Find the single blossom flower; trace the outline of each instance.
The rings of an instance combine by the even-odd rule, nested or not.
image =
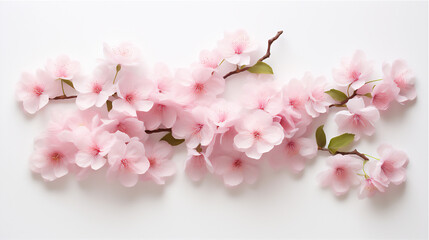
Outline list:
[[[147,172],[143,175],[143,179],[148,179],[152,180],[158,184],[165,184],[166,178],[175,174],[176,168],[174,163],[171,159],[172,152],[172,148],[169,144],[164,141],[160,141],[156,142],[152,141],[149,141],[144,144],[145,146],[146,156],[149,162],[150,162],[150,166]]]
[[[403,183],[406,179],[406,172],[405,168],[408,163],[408,158],[406,154],[402,151],[394,149],[389,145],[383,144],[378,148],[378,152],[380,157],[380,161],[372,161],[367,164],[369,170],[374,178],[378,179],[382,182],[388,183],[392,183],[396,185]]]
[[[146,173],[150,166],[150,162],[145,155],[145,149],[143,144],[139,141],[134,138],[132,138],[130,142],[127,144],[121,141],[117,141],[111,150],[108,156],[108,162],[110,166],[107,172],[107,176],[110,178],[118,178],[122,185],[126,187],[131,187],[135,186],[139,178],[142,174]]]
[[[240,151],[245,152],[247,156],[251,158],[258,159],[262,156],[262,154],[270,151],[274,146],[279,145],[282,141],[284,137],[283,130],[279,123],[273,121],[272,117],[267,113],[261,110],[256,110],[247,116],[242,118],[240,122],[236,124],[235,128],[238,133],[234,138],[234,144]]]
[[[61,79],[72,80],[80,70],[80,66],[79,62],[70,59],[68,56],[64,55],[60,55],[54,60],[50,59],[47,61],[46,68],[47,72],[52,79]]]
[[[368,81],[373,80],[370,78],[373,71],[373,66],[372,62],[367,60],[365,55],[363,51],[360,50],[356,51],[351,59],[343,59],[341,63],[341,67],[333,70],[333,77],[336,82],[341,86],[350,86],[351,89],[356,90],[362,87]]]
[[[387,110],[391,102],[397,98],[399,92],[399,88],[392,82],[390,82],[385,80],[381,83],[376,85],[373,90],[372,93],[372,98],[371,102],[377,109],[382,110]]]
[[[103,49],[106,62],[110,64],[117,65],[126,66],[130,66],[138,64],[140,61],[140,51],[134,44],[128,43],[121,43],[117,45],[112,47],[109,45],[105,43]]]
[[[305,105],[306,101],[308,98],[305,93],[305,86],[303,85],[303,81],[297,80],[299,79],[294,78],[289,81],[282,89],[282,95],[283,105],[286,110],[291,109],[301,114],[307,114],[305,109]]]
[[[200,144],[203,146],[208,146],[213,139],[215,131],[214,124],[210,122],[208,118],[210,110],[204,107],[198,106],[193,109],[189,112],[183,112],[179,117],[174,125],[172,129],[172,133],[175,138],[181,139],[185,139],[188,148],[195,148]]]
[[[318,176],[319,181],[322,187],[330,187],[337,196],[345,194],[349,190],[351,186],[358,185],[360,181],[357,173],[362,167],[362,161],[351,156],[345,155],[334,155],[336,156],[331,156],[327,159],[328,169],[320,173]]]
[[[213,172],[213,168],[212,164],[209,159],[205,156],[205,154],[197,152],[195,149],[189,149],[188,147],[188,157],[186,161],[185,162],[185,171],[189,178],[193,181],[200,181],[207,173],[208,172]]]
[[[176,93],[178,86],[177,82],[175,80],[173,75],[167,65],[159,63],[154,66],[153,74],[149,77],[152,81],[154,86],[154,90],[151,97],[155,102],[159,101],[170,100],[175,100],[177,93]]]
[[[137,112],[137,116],[139,120],[143,121],[147,130],[154,130],[160,127],[161,125],[166,128],[171,128],[175,124],[177,117],[178,108],[173,101],[169,100],[165,100],[163,101],[159,101],[153,105],[153,107],[147,112]]]
[[[230,153],[227,155],[222,155],[213,159],[213,165],[215,173],[222,176],[224,181],[225,185],[230,186],[236,186],[244,182],[249,184],[253,184],[257,179],[259,175],[259,170],[257,161],[248,157],[243,153],[235,151]]]
[[[362,98],[354,98],[347,101],[347,106],[348,110],[344,110],[339,112],[335,115],[335,120],[341,132],[346,132],[355,134],[355,139],[359,139],[362,133],[366,135],[371,136],[375,131],[374,123],[380,118],[379,112],[374,106],[370,106],[366,107]]]
[[[225,60],[233,64],[241,66],[250,64],[250,53],[251,53],[257,50],[257,45],[253,39],[249,37],[249,35],[243,30],[239,30],[232,33],[225,33],[224,39],[218,42],[218,47],[221,54]]]
[[[213,69],[217,69],[222,61],[222,57],[221,53],[217,50],[211,50],[213,51],[206,50],[202,50],[199,57],[200,61],[200,65],[201,64],[206,67]]]
[[[148,99],[153,89],[152,82],[143,77],[139,77],[133,74],[124,74],[118,82],[118,93],[119,98],[113,101],[112,106],[116,111],[123,112],[136,117],[136,111],[142,111],[146,112],[150,110],[153,106],[153,102]]]
[[[108,131],[112,133],[121,132],[127,134],[131,138],[135,137],[141,139],[139,140],[144,140],[148,138],[147,133],[146,135],[144,123],[135,117],[122,112],[118,112],[115,110],[113,110],[108,113],[109,119],[102,119],[103,127]]]
[[[386,188],[387,188],[387,184],[377,179],[373,178],[366,178],[361,181],[361,185],[359,191],[359,195],[358,195],[360,199],[371,197],[378,191],[379,192],[385,192]]]
[[[35,76],[28,73],[23,73],[16,92],[16,95],[19,101],[22,101],[24,108],[28,113],[33,114],[45,106],[49,102],[49,98],[55,96],[60,93],[60,82],[58,81],[52,80],[46,72],[42,70],[38,70]]]
[[[240,108],[237,104],[229,102],[223,99],[221,99],[213,103],[210,107],[210,113],[209,118],[211,122],[213,122],[216,127],[216,132],[221,133],[223,133],[229,130],[229,128],[233,126],[236,121],[239,117],[239,114]]]
[[[274,85],[272,81],[269,82],[245,85],[243,92],[242,99],[242,103],[244,107],[251,110],[258,109],[262,110],[274,116],[278,114],[282,111],[283,106],[282,101],[281,94]]]
[[[30,159],[31,169],[35,172],[40,173],[43,178],[48,181],[52,181],[58,178],[65,176],[69,172],[69,168],[73,165],[76,152],[76,148],[72,145],[74,144],[59,141],[55,136],[49,136],[44,136],[40,138],[35,141],[35,150]]]
[[[48,127],[48,132],[49,130],[51,134],[55,134],[61,141],[68,142],[73,142],[75,138],[75,131],[79,128],[83,126],[87,128],[91,131],[96,129],[102,125],[102,121],[101,120],[99,111],[91,109],[81,111],[77,111],[70,114],[66,114],[64,117],[57,114],[53,114],[54,118],[52,119],[55,121],[51,121]]]
[[[388,64],[383,64],[384,81],[393,81],[400,90],[397,96],[396,100],[400,103],[405,103],[403,102],[414,100],[416,97],[416,90],[414,86],[415,82],[415,77],[413,73],[404,60],[397,60],[392,63],[392,65]]]
[[[327,109],[330,104],[328,96],[325,92],[326,84],[326,79],[323,77],[313,77],[310,73],[306,73],[302,80],[305,85],[305,108],[308,114],[313,118],[318,117],[322,113],[326,113]]]
[[[112,81],[112,72],[108,70],[105,66],[99,66],[94,72],[93,76],[90,78],[83,78],[74,81],[74,88],[80,93],[77,95],[76,102],[77,106],[82,110],[87,109],[93,106],[100,107],[104,105],[110,96],[116,92],[116,89]]]

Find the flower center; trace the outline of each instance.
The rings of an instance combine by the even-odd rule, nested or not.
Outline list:
[[[204,126],[203,124],[196,124],[195,128],[194,129],[194,134],[196,134],[200,132]]]
[[[50,157],[52,162],[56,163],[60,161],[62,161],[60,160],[64,157],[63,156],[61,153],[57,152],[53,152]]]
[[[393,165],[389,162],[386,161],[382,164],[381,169],[385,172],[392,172],[394,169]]]
[[[336,176],[341,177],[345,174],[345,170],[342,168],[336,168],[335,172]]]
[[[34,94],[37,96],[39,96],[43,94],[44,90],[39,86],[35,86],[33,90]]]
[[[151,157],[152,158],[148,158],[149,164],[150,162],[150,167],[152,168],[156,166],[157,164],[157,163],[156,159]]]
[[[401,75],[397,77],[394,80],[394,81],[399,88],[404,88],[406,87],[406,83],[404,77]]]
[[[128,160],[126,159],[122,159],[121,162],[121,167],[126,168],[130,167],[129,166]]]
[[[128,94],[125,96],[125,100],[129,103],[133,103],[132,102],[134,98],[133,94]]]
[[[131,53],[130,49],[121,47],[117,47],[112,49],[114,54],[117,55],[125,57],[128,57],[132,55],[132,51]]]
[[[240,168],[242,165],[242,160],[240,159],[236,159],[233,163],[233,167],[236,168]]]
[[[350,74],[350,78],[354,81],[352,82],[358,81],[361,75],[361,73],[356,71],[352,71]]]
[[[96,83],[96,84],[93,85],[93,93],[99,94],[102,90],[102,89],[101,85]]]
[[[95,156],[97,156],[100,152],[100,148],[97,146],[93,146],[91,149],[92,154]]]
[[[253,133],[253,137],[256,139],[260,139],[261,135],[262,134],[258,131],[254,131]]]
[[[204,92],[204,84],[200,83],[196,83],[194,87],[194,89],[195,93],[199,94],[203,92]]]

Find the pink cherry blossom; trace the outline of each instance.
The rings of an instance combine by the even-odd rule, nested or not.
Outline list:
[[[232,33],[225,33],[224,39],[218,42],[218,48],[225,60],[233,64],[241,66],[250,64],[250,53],[254,52],[257,48],[257,44],[249,36],[244,30],[239,30]]]
[[[76,153],[76,149],[73,144],[59,141],[55,136],[49,136],[51,135],[38,138],[35,142],[35,151],[31,156],[30,161],[31,167],[34,172],[40,173],[43,178],[48,181],[52,181],[58,178],[60,178],[68,174],[70,168],[74,161],[74,158]]]
[[[135,65],[139,63],[140,61],[140,51],[134,44],[128,43],[121,43],[117,45],[112,47],[105,43],[103,48],[105,59],[109,64],[125,66]]]
[[[150,166],[147,172],[143,175],[143,179],[148,179],[152,180],[158,184],[165,184],[166,178],[175,174],[176,170],[175,164],[171,160],[172,151],[172,147],[167,143],[163,141],[153,142],[155,141],[148,141],[144,144],[145,146],[146,156],[149,162],[150,162]]]
[[[179,117],[172,129],[172,133],[175,138],[181,139],[185,139],[188,148],[194,148],[201,144],[202,146],[206,146],[213,140],[214,134],[215,129],[214,124],[210,122],[208,118],[209,114],[209,109],[200,106],[193,109],[189,112],[183,112]]]
[[[153,130],[159,128],[161,125],[166,128],[171,128],[176,121],[177,117],[178,108],[173,101],[166,100],[164,101],[159,101],[153,105],[153,107],[147,112],[137,112],[137,116],[139,120],[143,121],[147,130]]]
[[[91,78],[82,78],[74,81],[74,87],[79,93],[77,96],[76,103],[79,108],[83,110],[87,109],[93,106],[100,107],[104,105],[110,96],[114,94],[116,90],[115,86],[113,85],[112,72],[103,65],[97,68]]]
[[[362,168],[362,161],[351,156],[345,155],[335,155],[331,156],[327,159],[328,169],[320,173],[318,176],[319,181],[322,187],[330,187],[337,196],[345,194],[351,186],[358,185],[360,181],[359,182],[359,177],[356,173]]]
[[[131,187],[135,186],[139,178],[142,174],[146,173],[150,166],[150,162],[145,155],[145,149],[143,144],[139,141],[134,138],[132,138],[130,142],[127,144],[121,141],[117,141],[113,146],[108,156],[108,162],[110,166],[106,175],[110,178],[118,178],[121,184],[127,187]]]
[[[382,110],[387,110],[391,102],[397,98],[399,92],[399,88],[392,82],[386,81],[385,80],[381,83],[376,85],[373,90],[372,93],[372,98],[371,102],[377,109]]]
[[[303,85],[303,81],[297,80],[299,79],[294,78],[289,81],[287,85],[286,85],[282,88],[283,94],[282,96],[284,109],[285,108],[291,108],[295,111],[302,114],[302,113],[306,113],[305,106],[305,102],[306,104],[307,97],[305,93],[305,86]]]
[[[176,92],[178,85],[175,80],[173,75],[167,65],[159,63],[154,66],[154,69],[152,75],[150,78],[152,81],[154,86],[154,90],[151,97],[152,97],[154,101],[173,100],[176,96]]]
[[[221,63],[222,59],[221,53],[217,50],[213,50],[211,51],[207,50],[203,50],[200,54],[200,64],[204,65],[206,67],[214,69],[218,68],[219,64]]]
[[[92,109],[88,109],[90,110],[78,111],[62,116],[57,116],[53,118],[54,122],[51,121],[48,127],[48,129],[51,133],[56,135],[61,141],[69,142],[73,142],[75,138],[75,130],[83,126],[87,128],[92,131],[96,129],[101,126],[102,122],[101,123],[100,115],[99,111]]]
[[[359,139],[362,133],[366,135],[371,136],[375,131],[374,123],[380,119],[379,111],[373,106],[366,107],[362,98],[354,98],[347,101],[347,106],[348,110],[344,110],[339,112],[335,115],[335,121],[339,127],[339,131],[351,133],[355,134],[355,140]]]
[[[222,133],[226,132],[229,128],[233,126],[239,116],[240,107],[236,104],[231,102],[227,102],[227,101],[223,99],[219,99],[214,103],[210,106],[210,112],[209,119],[215,124],[217,128],[216,132],[221,133]]]
[[[360,88],[364,85],[366,81],[370,81],[373,70],[372,62],[368,61],[363,51],[360,50],[356,51],[351,59],[343,59],[341,63],[341,67],[333,70],[333,77],[336,82],[341,86],[350,86],[351,89],[356,90]]]
[[[153,105],[152,101],[148,100],[153,88],[152,82],[143,77],[140,77],[130,73],[131,74],[124,74],[118,81],[118,91],[117,93],[119,97],[118,99],[114,100],[112,105],[115,110],[121,112],[125,112],[133,116],[136,116],[136,111],[142,111],[146,112],[150,110]]]
[[[322,113],[326,113],[327,109],[330,104],[328,96],[325,92],[326,90],[326,79],[323,77],[313,77],[311,73],[306,73],[302,80],[305,86],[305,108],[308,114],[313,117],[318,117]]]
[[[23,73],[16,92],[16,95],[19,101],[22,101],[24,108],[28,113],[33,114],[45,106],[49,101],[49,97],[55,97],[60,91],[60,82],[51,79],[46,72],[42,70],[38,70],[35,76],[28,73]]]
[[[102,119],[103,124],[105,129],[112,133],[118,132],[118,131],[126,134],[130,137],[136,137],[141,140],[145,140],[148,136],[145,132],[145,128],[144,123],[135,117],[128,115],[125,113],[118,112],[115,110],[109,111],[109,119]]]
[[[292,172],[297,173],[301,172],[305,168],[306,159],[310,159],[316,156],[317,152],[317,147],[316,143],[313,139],[307,138],[297,137],[289,139],[285,138],[281,144],[274,149],[278,151],[274,151],[273,149],[272,154],[269,155],[268,160],[271,166],[275,169],[283,166],[287,166]]]
[[[252,84],[245,85],[243,89],[242,102],[244,107],[251,110],[258,109],[265,111],[273,116],[279,114],[283,107],[282,102],[281,93],[277,89],[273,82],[268,82]]]
[[[359,191],[358,197],[361,199],[368,197],[372,197],[377,191],[380,192],[385,192],[387,186],[388,185],[383,182],[373,178],[366,178],[361,181],[361,185]]]
[[[405,103],[403,102],[414,100],[416,97],[416,90],[414,86],[415,82],[415,77],[413,73],[408,66],[405,61],[401,60],[397,60],[392,63],[392,65],[388,64],[383,64],[383,71],[384,77],[383,77],[385,81],[393,81],[400,90],[396,98],[399,103]]]
[[[271,150],[275,145],[279,145],[282,141],[284,137],[283,130],[279,123],[274,122],[271,116],[267,113],[261,110],[254,110],[253,112],[246,116],[241,119],[241,120],[235,127],[238,133],[234,138],[234,144],[240,151],[245,152],[247,156],[251,158],[258,159],[265,153]]]
[[[47,61],[46,68],[47,72],[51,78],[56,79],[61,79],[72,80],[80,70],[80,66],[79,62],[70,59],[68,56],[64,55],[60,55],[54,60],[50,59]]]
[[[199,181],[209,172],[213,172],[213,168],[212,164],[205,154],[197,152],[196,150],[192,149],[188,149],[188,157],[185,163],[185,171],[189,178],[193,181]]]
[[[213,100],[217,95],[221,94],[224,90],[225,80],[216,73],[211,68],[201,67],[195,67],[192,72],[183,69],[179,69],[176,74],[176,78],[182,86],[180,90],[179,94],[181,94],[182,102],[185,104],[195,104],[195,101],[205,102]]]
[[[116,140],[110,133],[101,128],[91,131],[83,126],[78,128],[74,132],[74,143],[78,150],[76,157],[76,163],[79,167],[86,168],[90,166],[93,170],[97,170],[104,166],[106,162],[106,156],[109,152]]]
[[[372,161],[367,164],[368,168],[371,172],[373,177],[387,183],[392,183],[396,185],[400,184],[406,180],[406,172],[405,168],[408,163],[408,157],[403,151],[397,150],[386,144],[382,144],[378,149],[378,152],[380,156],[380,161]]]
[[[213,165],[215,173],[222,176],[224,181],[225,185],[230,186],[236,186],[242,183],[243,181],[249,184],[253,184],[257,179],[259,175],[259,170],[257,161],[248,157],[244,154],[240,152],[235,151],[228,154],[230,155],[224,155],[217,157],[213,159]]]

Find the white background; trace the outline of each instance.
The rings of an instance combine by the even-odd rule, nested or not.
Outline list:
[[[428,17],[427,2],[288,3],[239,2],[233,3],[67,3],[25,3],[1,2],[0,7],[0,99],[1,113],[0,135],[0,238],[43,238],[195,238],[389,238],[411,239],[427,238],[428,212],[427,90],[428,86]],[[89,73],[102,53],[102,43],[129,40],[140,46],[147,63],[165,62],[172,67],[186,67],[196,60],[201,49],[214,47],[225,31],[243,28],[256,37],[262,46],[261,55],[265,48],[265,41],[281,29],[286,33],[274,44],[271,58],[267,60],[273,67],[279,81],[286,81],[292,77],[301,77],[306,70],[331,79],[331,69],[339,64],[341,57],[350,55],[357,49],[362,49],[376,62],[379,75],[382,62],[403,57],[416,72],[418,100],[405,106],[395,105],[390,111],[382,113],[382,120],[378,122],[375,136],[362,139],[357,146],[361,151],[376,155],[376,148],[381,143],[387,142],[407,152],[410,159],[407,184],[390,188],[388,193],[366,200],[358,200],[356,189],[343,198],[336,198],[330,191],[319,188],[315,177],[325,166],[326,155],[322,154],[310,163],[301,176],[294,176],[285,170],[276,172],[266,169],[257,184],[228,190],[216,177],[209,177],[199,184],[194,184],[180,171],[164,188],[147,183],[128,190],[115,182],[107,183],[102,172],[80,183],[71,176],[52,183],[44,183],[39,176],[31,174],[27,163],[32,150],[32,141],[46,126],[49,111],[59,111],[63,106],[72,107],[72,103],[55,103],[31,118],[25,114],[14,98],[15,87],[22,71],[32,71],[43,66],[47,58],[63,53],[80,60],[85,71]],[[174,159],[180,168],[186,155],[184,147],[178,147]],[[329,137],[337,133],[331,116],[327,128]],[[232,85],[228,91],[233,92],[238,85]]]

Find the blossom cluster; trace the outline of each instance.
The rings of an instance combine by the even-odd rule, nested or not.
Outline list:
[[[372,196],[376,191],[384,192],[390,183],[401,184],[406,178],[405,168],[408,162],[406,154],[387,145],[379,146],[380,159],[355,151],[351,152],[340,151],[361,137],[372,135],[375,131],[375,123],[380,119],[380,111],[385,111],[394,100],[402,104],[415,98],[414,77],[404,61],[398,59],[391,64],[383,64],[383,79],[374,79],[373,65],[360,50],[350,59],[344,59],[341,66],[333,71],[334,86],[324,77],[306,73],[300,78],[291,79],[284,86],[276,81],[271,67],[262,61],[267,58],[254,58],[259,49],[257,42],[243,30],[227,33],[214,49],[201,51],[199,61],[186,68],[173,71],[164,64],[157,64],[148,70],[143,65],[140,50],[132,43],[124,43],[114,46],[104,44],[104,56],[91,75],[82,74],[79,63],[64,55],[48,61],[43,69],[36,70],[36,74],[24,73],[18,85],[17,96],[27,113],[33,114],[41,109],[51,101],[74,101],[79,109],[72,113],[53,114],[47,129],[35,142],[35,148],[30,160],[32,170],[49,182],[73,172],[79,179],[105,167],[109,179],[117,179],[124,186],[131,187],[142,181],[149,180],[162,185],[176,172],[176,165],[172,160],[173,146],[184,143],[189,154],[185,162],[185,172],[193,181],[200,181],[209,173],[219,176],[227,186],[236,186],[244,183],[253,184],[258,178],[261,165],[266,161],[274,169],[286,168],[295,173],[301,172],[309,159],[314,158],[319,151],[326,151],[333,155],[327,158],[329,169],[318,175],[322,186],[330,186],[337,195],[345,194],[351,186],[361,184],[360,197]],[[321,127],[314,140],[312,124],[316,118],[334,108],[344,108],[334,116],[339,132],[344,134],[332,139],[327,149],[322,142],[327,140]],[[233,74],[250,80],[235,94],[241,96],[239,101],[228,100],[224,95],[226,79]],[[280,33],[268,43],[268,57],[271,44],[279,37]],[[163,133],[161,140],[158,133]]]

